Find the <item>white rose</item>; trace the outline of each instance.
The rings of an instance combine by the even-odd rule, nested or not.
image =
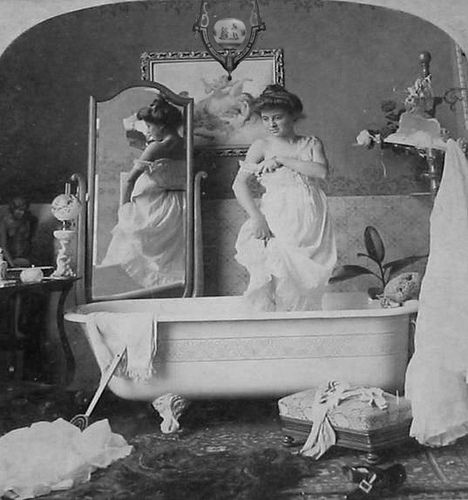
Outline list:
[[[361,146],[370,147],[372,144],[374,140],[373,136],[370,134],[368,130],[362,130],[356,138],[356,140],[357,144]]]

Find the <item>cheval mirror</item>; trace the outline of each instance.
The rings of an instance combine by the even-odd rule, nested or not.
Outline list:
[[[200,221],[200,179],[206,174],[200,173],[194,176],[193,165],[193,98],[176,94],[158,82],[137,82],[110,96],[90,96],[89,115],[89,146],[86,226],[79,233],[78,267],[84,271],[83,302],[93,302],[106,300],[200,295],[202,287]],[[178,145],[168,158],[163,157],[153,161],[140,161],[140,156],[154,138],[148,136],[149,124],[138,115],[138,111],[163,102],[170,107],[179,120],[175,128]],[[142,173],[130,183],[129,174],[134,165],[141,165]]]

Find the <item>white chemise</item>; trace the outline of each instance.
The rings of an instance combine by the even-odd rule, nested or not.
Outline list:
[[[185,277],[185,240],[184,221],[185,193],[181,190],[185,184],[184,162],[179,160],[159,159],[154,162],[154,168],[147,168],[136,180],[130,201],[121,206],[118,213],[118,222],[112,231],[112,238],[101,266],[120,265],[128,275],[144,288],[167,285],[177,282],[183,282]]]
[[[286,167],[282,167],[272,172],[258,176],[259,183],[266,189],[259,206],[274,236],[267,243],[253,236],[250,218],[245,222],[239,233],[236,245],[236,260],[247,269],[250,275],[249,285],[244,295],[253,308],[263,310],[306,310],[320,308],[321,297],[336,262],[337,254],[332,222],[329,215],[326,196],[318,184],[318,180],[301,174]],[[312,137],[300,137],[295,146],[294,157],[301,160],[312,160]],[[265,159],[282,154],[276,150],[266,152]],[[287,155],[291,156],[289,149]]]

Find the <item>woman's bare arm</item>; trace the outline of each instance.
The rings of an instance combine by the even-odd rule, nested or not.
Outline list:
[[[255,202],[248,185],[249,179],[254,175],[253,171],[249,170],[247,166],[251,165],[255,166],[262,161],[264,157],[263,149],[263,141],[256,141],[250,146],[245,159],[245,168],[241,167],[238,171],[232,187],[235,195],[239,203],[252,219],[253,218],[262,215]]]
[[[270,239],[273,235],[264,216],[260,210],[252,195],[250,188],[248,184],[249,180],[254,174],[248,169],[248,165],[255,165],[261,162],[264,157],[264,144],[262,140],[258,140],[251,145],[247,153],[245,161],[246,167],[240,167],[233,184],[233,190],[237,200],[247,213],[252,220],[254,236],[259,239]]]

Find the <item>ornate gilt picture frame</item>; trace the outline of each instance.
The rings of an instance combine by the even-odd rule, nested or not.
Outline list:
[[[284,58],[282,49],[262,49],[252,51],[251,55],[243,61],[233,73],[230,81],[222,66],[209,56],[208,52],[163,52],[143,53],[141,57],[141,79],[161,83],[176,93],[194,98],[194,145],[197,153],[221,156],[239,156],[244,155],[252,141],[264,133],[259,117],[252,113],[250,104],[268,84],[276,83],[284,85]]]

